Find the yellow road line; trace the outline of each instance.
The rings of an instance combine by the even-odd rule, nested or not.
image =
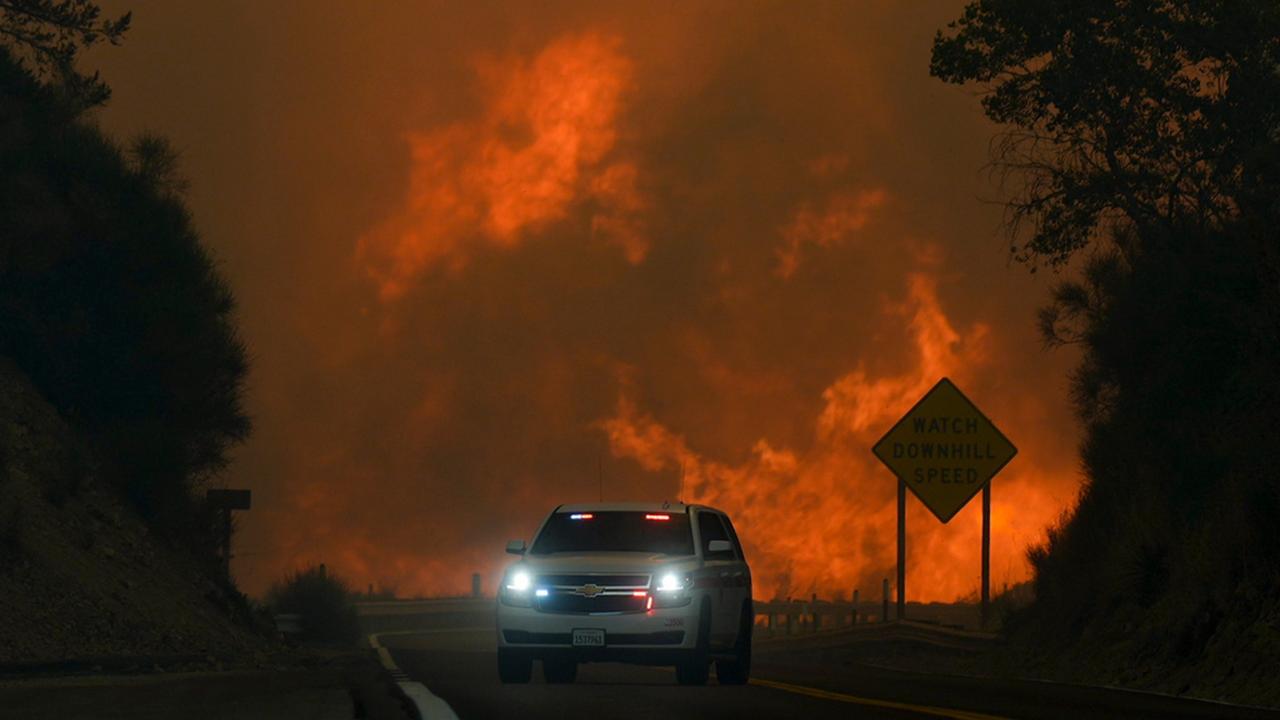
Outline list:
[[[861,705],[920,713],[959,720],[1007,720],[998,716],[945,708],[916,705],[891,701],[866,698],[786,683],[756,678],[750,678],[750,684],[822,699]]]

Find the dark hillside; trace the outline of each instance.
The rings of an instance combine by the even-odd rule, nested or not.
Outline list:
[[[271,642],[249,630],[244,601],[220,583],[209,579],[202,564],[187,551],[162,541],[95,473],[83,443],[9,360],[0,357],[0,511],[0,668],[17,669],[48,663],[57,668],[73,661],[140,657],[164,666],[179,658],[235,664],[264,660],[262,654],[272,649]]]
[[[206,483],[226,464],[227,451],[250,432],[241,401],[247,361],[236,332],[233,296],[198,238],[183,198],[176,156],[164,139],[147,136],[122,145],[95,126],[91,109],[110,95],[105,83],[75,70],[76,52],[99,41],[118,42],[130,18],[103,20],[93,3],[18,3],[0,6],[0,662],[66,661],[84,657],[181,654],[232,660],[269,644],[246,629],[253,624],[247,602],[220,573],[214,527],[203,500]]]
[[[1058,289],[1059,306],[1078,319],[1085,356],[1072,382],[1086,432],[1082,456],[1088,479],[1072,518],[1053,532],[1048,544],[1032,552],[1037,602],[1010,623],[1031,662],[1051,672],[1165,690],[1280,704],[1274,676],[1280,668],[1280,530],[1280,486],[1275,482],[1280,453],[1280,402],[1277,273],[1263,262],[1254,239],[1220,233],[1198,239],[1188,231],[1174,244],[1099,255],[1089,263],[1083,280]]]

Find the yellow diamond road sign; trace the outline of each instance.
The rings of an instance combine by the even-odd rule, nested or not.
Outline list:
[[[942,522],[946,523],[1016,455],[1017,449],[948,378],[943,378],[874,446],[873,451]]]

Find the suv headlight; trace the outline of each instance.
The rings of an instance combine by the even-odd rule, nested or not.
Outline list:
[[[689,572],[664,571],[656,574],[654,584],[654,607],[659,608],[679,607],[689,604],[692,599],[692,578]]]
[[[500,593],[500,600],[507,605],[521,607],[531,607],[531,602],[533,579],[531,573],[526,569],[517,567],[510,570],[503,581]]]
[[[656,590],[663,592],[671,592],[683,590],[688,588],[690,578],[688,574],[681,575],[674,572],[666,572],[661,575]]]

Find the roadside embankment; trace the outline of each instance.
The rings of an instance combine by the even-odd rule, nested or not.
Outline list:
[[[26,669],[47,672],[79,665],[89,668],[125,657],[137,662],[219,665],[264,664],[277,645],[252,625],[255,621],[244,599],[227,584],[215,581],[189,554],[155,537],[137,515],[96,477],[94,463],[70,427],[9,361],[0,357],[0,673],[13,674]]]
[[[226,671],[169,672],[128,675],[65,676],[0,680],[0,719],[45,720],[168,720],[179,717],[189,720],[245,720],[267,718],[274,720],[348,720],[355,717],[371,720],[415,720],[383,671],[374,663],[367,652],[352,650],[343,652],[295,652],[288,657],[291,665]]]

